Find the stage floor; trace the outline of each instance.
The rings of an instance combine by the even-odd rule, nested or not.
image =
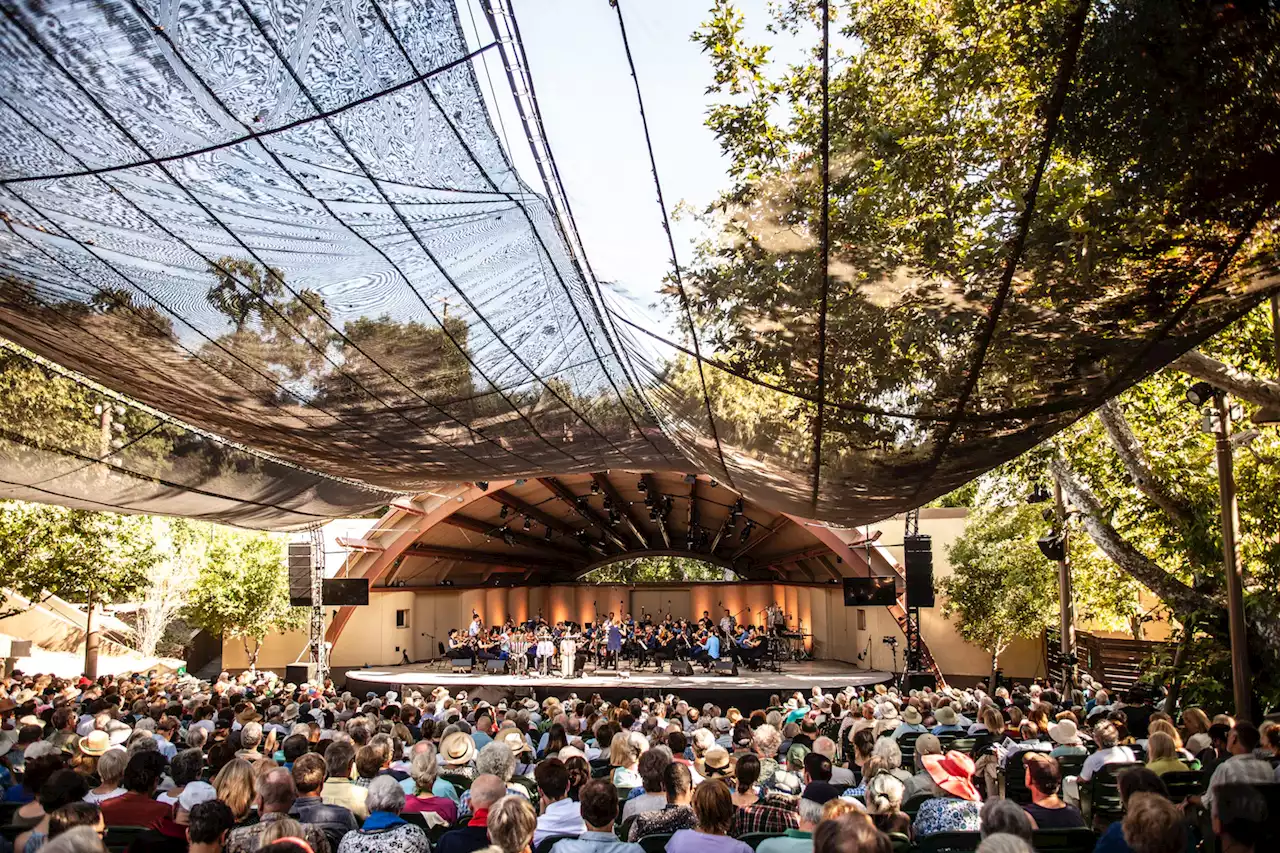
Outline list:
[[[436,665],[421,664],[350,670],[346,673],[346,689],[354,692],[395,690],[401,693],[416,689],[423,693],[442,685],[454,693],[465,689],[471,696],[479,693],[491,701],[516,695],[555,696],[562,697],[573,691],[583,698],[590,693],[637,696],[671,692],[684,696],[723,692],[742,694],[787,694],[798,690],[807,693],[817,686],[830,694],[849,686],[866,686],[889,681],[894,677],[888,672],[858,669],[850,664],[830,660],[785,664],[782,672],[740,670],[737,676],[705,675],[697,665],[692,676],[672,676],[669,672],[631,671],[625,677],[611,670],[589,671],[577,678],[543,677],[523,677],[506,674],[453,673]]]

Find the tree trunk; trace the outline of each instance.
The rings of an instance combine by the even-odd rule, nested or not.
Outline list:
[[[991,664],[991,670],[988,691],[989,695],[993,695],[997,687],[997,675],[999,668],[999,657],[1003,650],[1003,648],[998,647],[992,651]]]
[[[250,671],[255,673],[256,669],[256,663],[260,650],[260,642],[255,642],[253,649],[251,650],[249,644],[249,636],[242,637],[242,642],[246,655]]]
[[[1173,495],[1166,486],[1150,468],[1141,444],[1133,432],[1118,404],[1112,399],[1098,409],[1097,414],[1106,431],[1110,443],[1120,459],[1136,488],[1154,503],[1184,529],[1190,530],[1195,527],[1196,519],[1194,509]]]
[[[1185,664],[1185,659],[1191,644],[1195,628],[1195,619],[1193,614],[1183,620],[1183,633],[1173,659],[1172,666],[1172,679],[1169,691],[1164,704],[1164,712],[1171,715],[1175,714],[1183,680],[1183,668]]]
[[[1280,382],[1244,373],[1224,363],[1193,350],[1184,354],[1174,361],[1170,366],[1191,376],[1208,382],[1243,400],[1261,406],[1280,407]]]

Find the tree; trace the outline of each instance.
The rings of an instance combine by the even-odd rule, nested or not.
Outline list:
[[[726,580],[724,569],[697,559],[682,557],[666,556],[662,557],[649,557],[617,562],[597,569],[582,578],[583,582],[634,584],[654,583],[717,582]]]
[[[1016,638],[1039,636],[1057,617],[1057,586],[1055,565],[1044,558],[1035,541],[1043,524],[1035,507],[1023,506],[982,508],[972,513],[964,533],[947,549],[954,573],[939,583],[939,589],[947,598],[943,611],[944,617],[957,619],[957,630],[961,637],[987,651],[992,657],[992,690],[1000,657]]]
[[[56,595],[76,604],[104,604],[132,600],[147,586],[149,571],[157,560],[148,520],[138,517],[69,509],[61,507],[13,501],[0,504],[0,585],[34,602]],[[17,609],[2,614],[12,616]]]
[[[240,638],[251,668],[255,668],[263,640],[270,633],[292,630],[303,624],[306,609],[290,607],[283,541],[279,537],[268,534],[251,534],[216,529],[207,549],[207,559],[190,591],[185,617],[193,624],[223,638]]]
[[[150,573],[150,583],[138,607],[135,630],[138,651],[145,656],[155,656],[167,629],[187,604],[188,593],[206,562],[209,543],[214,533],[210,525],[186,520],[150,517],[157,558]]]

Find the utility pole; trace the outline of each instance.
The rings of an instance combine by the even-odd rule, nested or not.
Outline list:
[[[84,674],[89,680],[96,680],[98,673],[100,634],[95,619],[97,603],[94,591],[91,587],[86,602]],[[105,460],[112,451],[113,409],[111,403],[105,402],[96,407],[100,418],[100,447],[99,460]],[[103,467],[103,477],[107,476]]]
[[[1236,535],[1238,527],[1238,510],[1233,468],[1233,454],[1230,441],[1231,427],[1230,409],[1225,393],[1220,392],[1213,395],[1217,418],[1215,438],[1219,487],[1224,567],[1226,581],[1235,715],[1237,719],[1248,720],[1251,716],[1251,685],[1247,649],[1247,632],[1244,613],[1242,568]]]
[[[1076,677],[1077,661],[1072,584],[1069,559],[1069,535],[1066,510],[1060,483],[1056,475],[1053,480],[1053,492],[1056,520],[1062,543],[1062,559],[1058,561],[1058,570],[1060,633],[1060,649],[1063,659],[1063,683],[1064,693],[1076,686]]]

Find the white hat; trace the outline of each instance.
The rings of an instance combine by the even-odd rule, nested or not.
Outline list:
[[[195,781],[187,784],[178,798],[178,806],[183,810],[189,812],[198,804],[216,799],[218,794],[211,784],[201,781]]]

